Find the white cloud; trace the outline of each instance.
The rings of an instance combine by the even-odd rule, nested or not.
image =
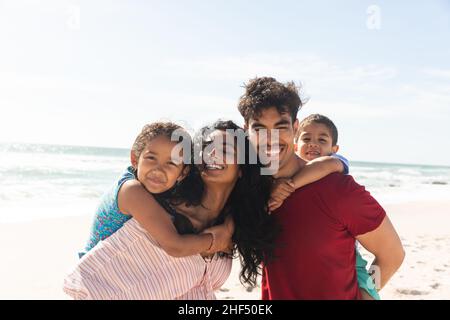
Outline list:
[[[430,68],[421,69],[423,70],[421,71],[426,75],[434,77],[441,79],[450,80],[450,69],[442,69]]]
[[[387,107],[381,107],[379,101],[372,101],[384,96],[382,92],[391,89],[385,87],[385,82],[397,78],[398,72],[395,67],[370,64],[366,65],[344,66],[326,60],[316,55],[285,53],[268,53],[237,56],[200,57],[195,59],[168,59],[163,64],[168,68],[176,71],[177,76],[191,79],[196,81],[225,82],[231,82],[237,84],[242,84],[249,79],[256,76],[272,76],[281,81],[294,81],[302,86],[303,95],[320,104],[334,105],[330,101],[334,100],[337,106],[328,108],[342,110],[353,117],[358,116],[370,117],[376,115],[389,114],[391,109]],[[371,108],[374,104],[378,105],[377,109]]]
[[[345,67],[334,64],[314,55],[284,54],[269,53],[271,54],[256,54],[240,56],[228,56],[202,57],[195,59],[172,59],[165,62],[166,65],[176,70],[178,74],[191,77],[197,78],[217,80],[227,80],[242,81],[254,76],[272,75],[281,80],[300,80],[307,82],[325,81],[330,82],[351,81],[356,83],[360,83],[366,81],[381,81],[394,78],[397,74],[396,68],[384,66],[371,65],[367,65],[352,67]]]

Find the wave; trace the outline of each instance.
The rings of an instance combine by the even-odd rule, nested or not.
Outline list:
[[[126,157],[129,153],[129,149],[119,148],[92,147],[88,146],[79,146],[59,145],[37,144],[11,143],[0,143],[0,152],[5,153],[18,153],[47,154],[55,154],[78,155],[92,155],[96,156],[98,155],[110,157]]]

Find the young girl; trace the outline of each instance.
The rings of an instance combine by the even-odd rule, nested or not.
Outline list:
[[[166,253],[175,257],[189,256],[201,253],[208,255],[221,251],[225,251],[230,247],[234,226],[231,219],[226,220],[224,224],[206,229],[202,234],[179,234],[173,223],[174,216],[167,213],[171,209],[167,204],[168,198],[176,192],[176,188],[191,171],[190,165],[185,165],[182,160],[182,155],[175,159],[172,156],[172,151],[180,141],[172,141],[172,136],[175,131],[182,130],[181,126],[168,122],[159,122],[144,126],[134,143],[131,152],[131,165],[109,192],[104,195],[98,208],[92,225],[90,238],[83,252],[79,253],[80,258],[100,241],[106,239],[122,227],[132,216],[155,239]],[[149,210],[150,205],[154,203],[158,202],[160,210]]]

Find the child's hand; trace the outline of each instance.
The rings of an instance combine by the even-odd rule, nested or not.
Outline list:
[[[284,202],[273,201],[275,200],[270,200],[269,202],[268,211],[269,209],[269,214],[278,209],[283,203]]]
[[[296,190],[293,182],[292,179],[277,179],[274,183],[273,188],[272,186],[271,198],[269,202],[269,211],[272,212],[277,209],[282,205],[286,198],[287,198]]]
[[[202,233],[209,233],[213,234],[213,238],[214,238],[212,247],[205,253],[212,254],[218,252],[229,252],[231,247],[233,247],[232,238],[234,231],[234,222],[231,216],[228,216],[223,224],[205,229]]]

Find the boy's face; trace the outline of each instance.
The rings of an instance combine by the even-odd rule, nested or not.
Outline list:
[[[279,113],[276,107],[273,107],[264,109],[258,117],[254,119],[250,119],[246,125],[250,140],[259,153],[260,152],[261,144],[265,144],[267,148],[268,158],[274,158],[278,157],[279,161],[279,168],[282,168],[291,158],[295,153],[295,148],[294,141],[298,128],[298,119],[293,124],[291,115],[288,113]],[[278,130],[278,141],[272,141],[272,130]],[[265,134],[262,133],[266,130]]]
[[[188,168],[184,166],[182,159],[182,155],[176,159],[172,159],[172,151],[178,143],[164,136],[158,136],[147,143],[138,160],[132,151],[131,156],[131,160],[133,167],[137,169],[137,178],[150,193],[158,194],[169,190],[179,181],[185,177]]]
[[[327,156],[337,152],[339,148],[337,145],[333,146],[332,141],[331,130],[323,124],[313,122],[300,129],[300,135],[298,141],[298,152],[300,157],[306,161],[310,161],[319,157],[323,156]]]

